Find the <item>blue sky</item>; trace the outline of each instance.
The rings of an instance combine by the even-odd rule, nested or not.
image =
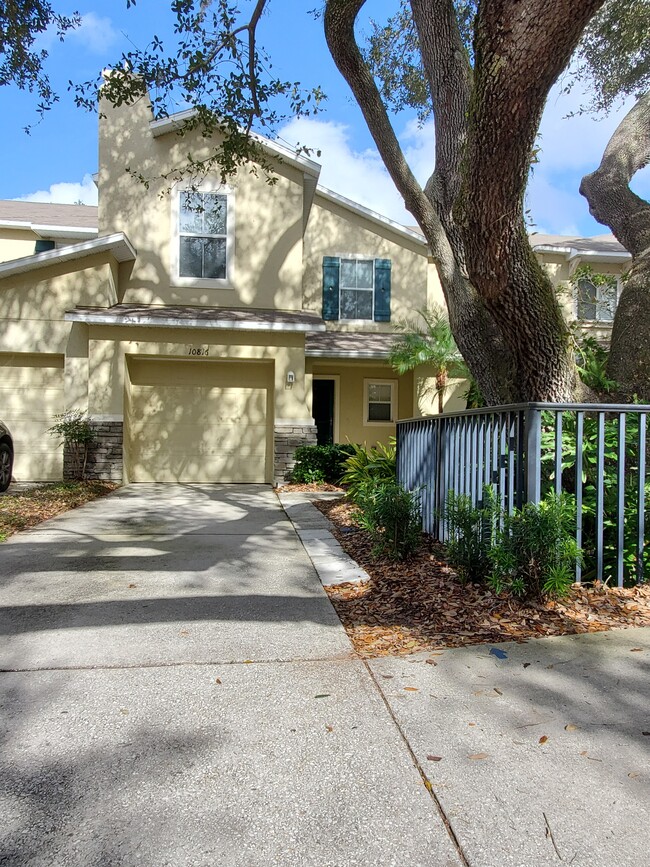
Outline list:
[[[44,43],[50,52],[50,71],[62,100],[27,137],[22,127],[35,121],[35,99],[12,88],[0,88],[0,109],[5,119],[0,154],[5,169],[0,180],[0,198],[30,198],[40,201],[96,201],[91,175],[97,170],[97,117],[75,108],[67,88],[68,79],[83,80],[90,78],[134,44],[144,48],[153,33],[168,34],[171,19],[167,0],[137,0],[137,6],[126,11],[126,0],[89,0],[85,3],[56,4],[65,11],[79,10],[83,17],[83,26],[62,44],[47,37]],[[320,22],[308,11],[315,3],[296,4],[290,0],[273,0],[270,13],[263,18],[262,39],[273,59],[275,73],[308,86],[321,85],[329,97],[323,111],[314,118],[296,119],[278,131],[285,142],[306,144],[321,150],[322,184],[398,221],[412,223],[376,152],[360,112],[328,54]],[[599,122],[588,117],[564,118],[581,103],[582,95],[575,91],[567,97],[558,86],[552,94],[541,126],[541,156],[529,186],[528,203],[536,231],[564,234],[592,235],[608,231],[590,217],[586,203],[578,193],[580,178],[597,166],[608,139],[627,107]],[[433,165],[433,135],[431,123],[420,129],[413,118],[404,113],[395,119],[395,128],[417,177],[424,182]],[[636,191],[650,197],[650,178],[648,170],[635,181]],[[395,3],[379,0],[369,6],[377,19]]]

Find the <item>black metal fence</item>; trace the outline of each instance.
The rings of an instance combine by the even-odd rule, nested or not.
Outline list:
[[[599,579],[620,585],[643,580],[650,572],[650,483],[648,476],[648,405],[530,403],[481,409],[397,422],[397,462],[399,482],[409,490],[421,489],[423,528],[442,543],[449,538],[444,508],[449,491],[469,497],[474,505],[482,506],[486,485],[492,489],[500,507],[509,513],[526,502],[539,503],[552,492],[564,494],[575,502],[575,539],[584,552],[583,564],[577,567],[576,581]]]

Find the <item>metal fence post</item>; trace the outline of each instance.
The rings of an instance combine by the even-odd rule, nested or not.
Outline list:
[[[524,479],[525,501],[534,504],[539,504],[541,497],[541,468],[540,464],[541,446],[541,410],[529,406],[524,412],[525,438],[525,456],[524,469],[525,475]]]

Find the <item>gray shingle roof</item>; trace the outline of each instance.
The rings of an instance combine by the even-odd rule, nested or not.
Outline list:
[[[308,334],[305,346],[305,355],[314,357],[387,358],[392,347],[397,338],[395,334],[381,333],[369,333],[335,332],[331,331],[317,334]]]
[[[609,254],[627,254],[626,250],[617,240],[613,234],[605,234],[586,238],[573,236],[550,235],[538,233],[534,233],[529,236],[529,240],[533,248],[540,247],[556,247],[560,253],[569,247],[580,253]]]
[[[42,203],[26,201],[0,200],[0,222],[10,221],[30,223],[40,225],[96,229],[98,225],[98,211],[97,206],[48,203]]]

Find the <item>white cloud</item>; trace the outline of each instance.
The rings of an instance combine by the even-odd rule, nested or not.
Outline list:
[[[66,32],[65,37],[65,43],[75,43],[77,47],[82,47],[91,54],[103,55],[116,44],[120,34],[114,27],[110,18],[100,16],[92,11],[81,16],[81,21],[79,26]],[[49,51],[60,42],[55,26],[49,26],[36,40],[35,47],[39,50],[45,49]]]
[[[99,16],[92,11],[81,16],[81,25],[69,33],[68,39],[83,44],[90,53],[102,55],[115,45],[119,37],[118,31],[114,28],[110,18]]]
[[[373,148],[355,150],[350,143],[350,129],[345,123],[304,118],[292,121],[280,130],[281,139],[293,146],[297,143],[319,150],[321,155],[312,154],[312,158],[321,164],[320,184],[346,197],[402,224],[413,225],[414,219],[404,208],[402,199],[389,176],[377,151]],[[431,171],[433,163],[433,125],[428,123],[421,131],[414,122],[407,126],[402,137],[405,155],[415,174],[422,183],[426,180]]]
[[[84,204],[97,205],[97,188],[90,174],[85,174],[81,182],[63,182],[52,184],[48,190],[40,190],[17,198],[18,201],[44,202],[49,203],[72,204],[80,201]]]

